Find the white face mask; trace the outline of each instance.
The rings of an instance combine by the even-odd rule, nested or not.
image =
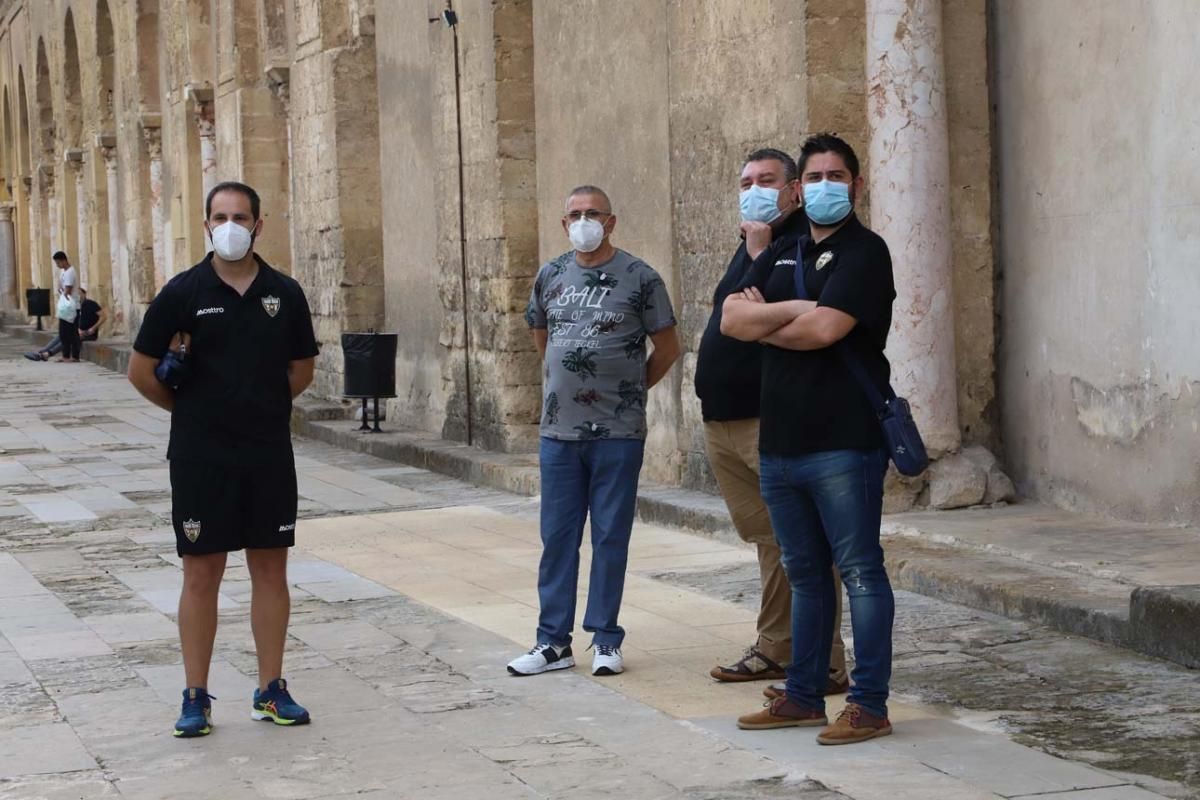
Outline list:
[[[211,230],[210,235],[215,253],[224,261],[234,262],[242,260],[250,250],[253,241],[253,237],[250,231],[233,221],[228,221]]]
[[[603,242],[605,235],[604,226],[596,220],[582,218],[571,223],[568,227],[568,233],[571,243],[578,252],[589,253],[595,251]]]

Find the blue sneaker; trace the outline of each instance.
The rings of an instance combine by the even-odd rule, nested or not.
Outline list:
[[[211,700],[216,699],[207,693],[206,688],[188,688],[183,691],[183,698],[181,716],[175,724],[174,737],[187,738],[206,736],[212,731],[212,719]]]
[[[266,692],[255,689],[251,716],[256,721],[271,721],[278,725],[290,726],[310,723],[310,717],[307,710],[294,701],[287,689],[287,682],[280,678],[269,683]]]

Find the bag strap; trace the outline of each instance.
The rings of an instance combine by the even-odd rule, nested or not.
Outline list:
[[[886,395],[881,393],[857,356],[849,348],[847,342],[843,339],[834,344],[833,348],[840,360],[859,384],[877,415],[882,418],[888,411],[890,401],[896,397],[894,390],[888,385]],[[804,281],[804,269],[803,248],[809,237],[805,234],[799,240],[794,269],[794,281],[797,298],[801,300],[810,300]]]

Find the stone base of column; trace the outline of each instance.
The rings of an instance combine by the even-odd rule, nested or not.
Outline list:
[[[1001,468],[997,459],[986,447],[972,446],[957,452],[946,453],[936,458],[922,475],[912,478],[901,475],[891,467],[885,481],[884,513],[900,513],[920,508],[946,510],[979,506],[992,506],[1013,500],[1017,496],[1014,484]]]

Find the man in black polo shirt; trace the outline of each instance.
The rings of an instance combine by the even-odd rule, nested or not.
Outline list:
[[[216,185],[206,200],[206,224],[214,249],[202,262],[171,280],[150,305],[136,339],[129,369],[130,382],[150,401],[173,413],[169,448],[173,525],[185,576],[178,617],[186,679],[182,714],[174,729],[177,737],[203,736],[211,731],[211,700],[206,688],[217,623],[217,599],[228,552],[244,549],[252,583],[251,620],[258,658],[259,685],[254,694],[251,717],[282,725],[307,724],[310,714],[291,698],[281,674],[290,605],[286,566],[288,548],[294,545],[297,510],[297,486],[289,425],[291,402],[312,382],[317,346],[308,304],[299,283],[271,268],[251,250],[262,227],[259,196],[251,187],[232,182]],[[182,355],[187,372],[182,382],[170,375],[160,381],[155,369],[170,350]]]
[[[733,682],[784,678],[784,667],[791,662],[791,591],[780,561],[780,552],[759,487],[759,408],[762,345],[739,341],[720,333],[722,307],[727,297],[742,284],[755,258],[771,245],[785,252],[794,249],[800,236],[808,233],[808,221],[799,206],[799,182],[795,159],[778,149],[764,148],[749,154],[740,174],[741,240],[713,297],[713,308],[699,348],[694,388],[701,402],[708,459],[740,538],[756,547],[760,570],[762,591],[755,643],[733,665],[714,667],[709,674],[718,681]],[[827,693],[844,692],[847,687],[839,613],[836,619]],[[781,688],[768,688],[769,697],[784,693]]]
[[[824,134],[807,139],[797,160],[810,232],[796,247],[768,247],[752,266],[742,291],[725,300],[721,329],[727,336],[764,343],[761,409],[761,486],[793,592],[793,661],[787,671],[786,693],[763,710],[738,719],[739,727],[754,729],[825,725],[817,740],[824,745],[852,743],[891,733],[886,707],[891,668],[894,601],[880,542],[880,522],[887,455],[879,423],[865,394],[845,362],[856,359],[881,389],[889,379],[890,367],[884,353],[895,295],[889,250],[881,238],[864,227],[852,212],[862,185],[858,161],[849,145],[834,135]],[[823,697],[833,630],[836,590],[829,565],[837,565],[849,597],[856,661],[846,710],[829,726]],[[797,292],[797,280],[803,281],[804,293]]]

